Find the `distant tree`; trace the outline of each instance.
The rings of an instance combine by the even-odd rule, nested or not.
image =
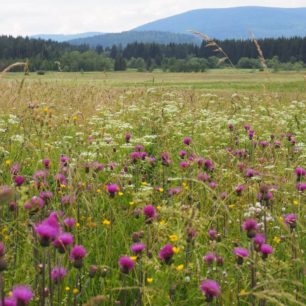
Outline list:
[[[122,71],[126,70],[127,66],[126,60],[124,58],[121,53],[117,55],[115,61],[114,66],[114,70],[117,71]]]

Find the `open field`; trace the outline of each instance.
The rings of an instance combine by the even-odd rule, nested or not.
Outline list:
[[[141,73],[48,73],[42,76],[8,73],[0,81],[0,300],[6,299],[5,305],[127,305],[178,306],[227,305],[305,305],[305,265],[306,115],[306,84],[304,73],[266,73],[246,71],[220,70],[201,74]],[[30,289],[21,298],[16,284],[28,285]]]

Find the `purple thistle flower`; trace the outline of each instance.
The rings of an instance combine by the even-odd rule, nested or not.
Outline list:
[[[183,140],[183,142],[184,144],[189,146],[190,145],[192,141],[191,137],[185,137]]]
[[[5,296],[4,301],[3,305],[2,305],[1,301],[0,304],[2,306],[17,306],[17,303],[14,297],[6,297]]]
[[[213,189],[216,189],[218,185],[216,182],[213,181],[209,183],[209,187]]]
[[[21,167],[19,163],[15,163],[11,166],[10,171],[10,173],[15,176],[18,175],[19,171],[20,171]]]
[[[70,253],[70,258],[73,262],[75,268],[81,268],[83,264],[83,259],[86,255],[87,253],[85,248],[81,245],[75,245],[72,249]]]
[[[205,169],[208,170],[213,171],[215,167],[214,168],[214,164],[212,160],[205,160],[204,165]]]
[[[297,167],[295,170],[295,174],[296,174],[298,180],[301,179],[302,176],[306,176],[306,171],[305,169],[301,167]]]
[[[67,246],[72,245],[74,240],[73,237],[73,235],[69,233],[62,233],[57,237],[53,243],[54,246],[58,249],[60,253],[65,253],[65,251],[67,248]]]
[[[18,175],[14,177],[14,181],[16,186],[21,186],[25,181],[25,180],[24,176]]]
[[[60,160],[61,165],[62,167],[66,167],[67,166],[70,159],[69,157],[65,155],[61,155]]]
[[[214,253],[210,252],[208,252],[203,258],[204,262],[209,265],[212,264],[213,264],[213,263],[216,259],[216,255]]]
[[[214,297],[218,297],[221,293],[221,290],[219,285],[216,281],[209,279],[207,279],[202,282],[200,286],[201,291],[205,294],[207,303],[212,301]]]
[[[75,226],[76,222],[74,218],[68,218],[64,219],[64,224],[66,228],[70,230]]]
[[[143,212],[145,216],[146,222],[147,223],[153,223],[151,222],[155,219],[156,215],[156,210],[154,206],[152,205],[148,205],[144,207]]]
[[[169,166],[171,162],[170,155],[168,152],[164,152],[160,155],[161,157],[162,165],[167,166]]]
[[[217,231],[213,229],[210,229],[209,231],[208,229],[208,233],[210,240],[216,240],[218,235]]]
[[[235,247],[237,248],[234,248],[234,253],[237,257],[237,262],[239,265],[243,264],[243,259],[247,257],[248,257],[249,253],[247,249],[239,247]]]
[[[255,132],[253,130],[249,130],[248,133],[249,140],[252,140],[254,136]]]
[[[42,163],[45,168],[46,169],[50,169],[51,162],[50,159],[43,159]]]
[[[180,193],[182,189],[181,187],[173,187],[175,188],[171,188],[168,190],[168,194],[171,196],[172,196],[176,195]]]
[[[298,183],[296,186],[297,190],[302,192],[306,190],[306,183]]]
[[[50,201],[53,197],[53,193],[50,191],[43,191],[41,192],[40,193],[40,198],[41,198],[45,201]]]
[[[120,190],[118,185],[116,184],[110,184],[108,185],[107,186],[107,191],[111,197],[114,197],[119,190]]]
[[[187,168],[191,165],[186,161],[184,161],[180,163],[180,167],[183,168]]]
[[[67,184],[67,180],[64,174],[58,173],[60,174],[55,175],[54,179],[57,181],[58,186],[61,185],[67,186],[68,182]]]
[[[238,185],[235,189],[237,196],[241,196],[242,192],[243,191],[247,188],[243,185]]]
[[[142,243],[136,243],[131,246],[131,251],[136,254],[140,254],[144,251],[145,247],[146,246]]]
[[[135,264],[135,262],[128,256],[121,256],[118,262],[121,272],[127,274],[134,268]]]
[[[0,257],[3,257],[5,254],[5,246],[3,242],[1,240],[0,243]]]
[[[262,148],[266,148],[269,144],[269,142],[267,141],[260,141],[260,143],[259,143]]]
[[[199,180],[203,182],[205,182],[209,180],[210,178],[210,176],[206,173],[199,173],[197,177],[198,179]]]
[[[234,125],[230,123],[228,125],[228,129],[231,131],[233,131],[234,127]]]
[[[248,168],[245,172],[245,176],[249,178],[254,177],[256,175],[258,175],[257,171],[253,170],[255,169]]]
[[[23,306],[28,305],[30,301],[33,297],[34,295],[30,287],[22,285],[17,285],[19,286],[14,287],[12,293],[13,298],[16,300],[18,306]]]
[[[58,233],[58,228],[55,227],[45,222],[43,222],[35,226],[35,232],[39,235],[40,239],[41,246],[45,247],[48,246],[49,246],[50,242],[54,240],[57,237]]]
[[[269,256],[268,255],[273,253],[273,249],[272,246],[271,246],[267,244],[263,244],[260,249],[260,251],[262,254],[262,258],[265,259]]]
[[[183,150],[179,152],[179,156],[183,159],[187,154],[188,153],[184,150]]]
[[[251,238],[255,237],[256,233],[256,231],[258,227],[257,221],[253,219],[248,219],[246,220],[245,220],[242,226],[242,228],[246,231],[249,238]]]
[[[227,192],[222,192],[220,195],[221,200],[225,200],[227,196]]]
[[[67,274],[67,270],[65,268],[61,267],[54,267],[51,271],[51,278],[55,284],[61,283],[59,282],[64,279],[64,278]]]
[[[138,162],[136,161],[141,159],[141,152],[135,151],[131,153],[130,156],[131,159],[133,163]]]
[[[76,197],[73,195],[64,195],[66,196],[62,196],[61,200],[61,204],[64,205],[71,205],[75,203],[76,201]]]
[[[172,258],[174,254],[173,246],[171,244],[167,244],[161,248],[159,252],[159,259],[167,264],[171,264],[172,260]]]
[[[130,140],[132,135],[130,133],[126,133],[125,135],[125,139],[126,143],[130,143]]]
[[[144,146],[140,145],[136,145],[135,147],[135,151],[136,151],[140,152],[144,150]]]
[[[291,229],[294,229],[296,226],[297,217],[296,214],[288,214],[283,216],[284,220],[284,223],[290,226]]]
[[[261,246],[265,243],[266,239],[265,240],[265,235],[261,233],[257,233],[254,238],[254,243],[256,252],[257,251],[259,251]]]

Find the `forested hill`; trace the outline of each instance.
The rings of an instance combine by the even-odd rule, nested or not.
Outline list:
[[[201,42],[198,38],[192,35],[167,32],[157,31],[126,31],[128,32],[116,33],[111,33],[99,35],[83,38],[71,40],[68,42],[74,45],[88,44],[91,47],[95,47],[99,45],[105,47],[110,47],[114,45],[122,45],[123,47],[130,43],[136,42],[143,43],[152,43],[165,44],[174,43],[178,44],[183,43],[196,44],[200,44]]]

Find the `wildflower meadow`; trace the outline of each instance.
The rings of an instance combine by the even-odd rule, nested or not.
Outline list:
[[[0,305],[4,306],[149,305],[155,306],[164,305],[253,305],[305,305],[305,274],[306,118],[305,84],[300,84],[299,92],[287,94],[268,88],[269,84],[257,80],[258,88],[250,90],[221,89],[192,87],[181,78],[177,86],[155,83],[135,85],[107,85],[82,78],[75,80],[49,78],[15,78],[11,76],[0,79]]]

